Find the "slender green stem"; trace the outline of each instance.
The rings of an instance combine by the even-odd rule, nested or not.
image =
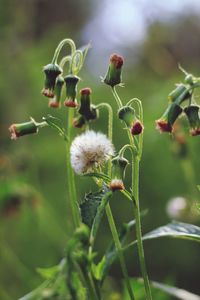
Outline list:
[[[71,54],[72,54],[76,51],[76,47],[74,42],[72,41],[74,40],[69,39],[65,39],[61,41],[57,47],[54,53],[53,59],[52,60],[52,64],[58,63],[57,62],[58,57],[60,53],[60,52],[64,45],[69,44],[71,48]]]
[[[150,285],[149,281],[146,267],[144,251],[142,237],[141,221],[140,217],[139,196],[139,157],[136,156],[133,163],[133,185],[132,189],[133,193],[133,200],[134,212],[136,223],[136,233],[138,244],[137,242],[139,258],[142,275],[144,282],[147,300],[152,300]]]
[[[67,181],[68,179],[69,198],[73,219],[75,229],[76,228],[80,225],[80,217],[77,201],[76,195],[76,191],[74,174],[71,167],[70,158],[70,143],[68,142],[65,144],[67,145],[66,149],[67,177],[68,175]],[[72,140],[71,139],[71,133],[72,123],[74,112],[74,110],[70,108],[68,110],[68,133],[67,131],[68,141]]]
[[[121,267],[124,279],[125,280],[130,297],[131,300],[135,300],[134,295],[131,286],[125,261],[124,255],[122,251],[122,247],[119,238],[116,226],[109,203],[108,203],[105,208],[107,217],[112,235],[118,254]],[[105,103],[102,103],[97,107],[104,106],[108,109],[108,136],[111,141],[112,141],[113,118],[113,113],[112,108],[109,104]],[[110,159],[108,167],[108,175],[110,178],[111,174],[111,159]]]
[[[141,222],[140,216],[139,199],[139,165],[142,154],[143,140],[143,132],[139,137],[139,141],[136,146],[133,138],[129,130],[128,131],[128,136],[130,144],[133,148],[132,171],[132,197],[132,201],[134,209],[134,213],[136,221],[136,232],[138,243],[137,242],[140,265],[142,274],[142,276],[144,281],[145,289],[147,300],[152,300],[151,291],[147,272],[146,267],[144,252],[142,237]],[[128,102],[129,106],[134,100],[137,103],[139,110],[140,119],[143,123],[143,112],[142,105],[140,100],[136,98],[132,99]],[[112,89],[113,94],[115,98],[119,108],[121,107],[122,103],[115,89]],[[135,148],[137,148],[137,152],[136,153]]]
[[[116,100],[118,106],[120,109],[123,105],[121,100],[114,86],[112,89],[112,91],[113,95]]]
[[[131,286],[127,270],[124,255],[122,249],[121,242],[120,242],[118,234],[113,217],[110,206],[111,205],[107,204],[106,209],[107,218],[109,223],[113,239],[117,250],[120,262],[121,268],[123,273],[124,279],[126,283],[129,294],[131,300],[135,300],[134,295]]]

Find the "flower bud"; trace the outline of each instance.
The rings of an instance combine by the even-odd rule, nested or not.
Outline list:
[[[182,112],[182,108],[178,105],[175,103],[171,103],[168,107],[166,111],[165,111],[163,115],[160,119],[156,121],[157,129],[159,129],[161,133],[164,132],[170,132],[170,134],[173,130],[173,125],[178,117]]]
[[[132,135],[138,135],[142,133],[144,129],[144,127],[140,120],[136,120],[132,125],[130,130]]]
[[[19,124],[12,124],[9,128],[9,130],[11,134],[11,139],[15,140],[19,137],[23,136],[24,135],[33,134],[38,132],[38,124],[32,119],[28,122],[27,122]]]
[[[184,111],[186,114],[191,128],[190,132],[192,136],[195,136],[200,134],[200,125],[199,110],[199,106],[195,105],[191,105],[184,109]]]
[[[62,73],[62,69],[56,64],[51,64],[53,63],[46,65],[43,70],[44,70],[45,76],[46,76],[44,85],[44,89],[42,90],[42,94],[47,97],[52,98],[54,97],[54,90],[56,82],[56,78]]]
[[[182,84],[178,84],[176,88],[168,95],[168,99],[173,102],[176,102],[176,104],[180,105],[183,101],[188,99],[189,97],[190,99],[191,94],[189,90],[189,87],[181,83]]]
[[[106,74],[103,80],[106,84],[111,86],[112,87],[121,83],[121,75],[122,69],[121,71],[123,64],[123,57],[119,55],[115,54],[112,54],[110,57],[110,63]]]
[[[89,88],[85,88],[80,91],[81,96],[80,101],[80,107],[78,111],[87,121],[94,120],[98,118],[98,112],[96,108],[91,103],[90,95],[91,93],[91,89]]]
[[[64,80],[62,76],[59,76],[56,81],[56,83],[54,93],[54,97],[53,99],[49,101],[49,107],[57,108],[60,107],[61,94],[63,85],[64,84]]]
[[[193,85],[194,81],[194,76],[191,74],[187,74],[185,78],[185,82],[188,84]]]
[[[119,109],[118,114],[119,119],[124,121],[126,123],[127,127],[131,127],[133,122],[135,118],[135,112],[134,108],[133,108],[130,106],[123,106],[123,107]]]
[[[119,156],[118,156],[112,159],[112,177],[111,182],[109,187],[113,192],[117,190],[121,190],[125,189],[124,185],[123,180],[125,174],[125,170],[128,164],[128,160],[123,157]]]
[[[77,95],[77,85],[80,79],[78,76],[72,75],[68,75],[64,77],[64,79],[66,86],[66,98],[64,102],[64,105],[68,107],[72,107],[72,108],[77,106],[76,93]]]
[[[73,120],[73,127],[78,128],[82,128],[85,124],[86,123],[85,118],[81,115],[79,116]]]

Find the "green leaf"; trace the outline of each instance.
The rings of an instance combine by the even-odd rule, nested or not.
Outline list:
[[[51,127],[57,130],[60,136],[64,138],[65,142],[66,141],[68,140],[65,129],[64,128],[61,124],[62,121],[59,118],[51,116],[52,115],[47,115],[47,117],[43,117],[43,120],[46,121],[47,124]]]
[[[143,240],[158,238],[163,237],[169,237],[185,239],[193,240],[199,242],[200,242],[200,227],[190,224],[179,222],[173,222],[171,223],[170,223],[165,226],[160,227],[148,233],[143,236]]]
[[[155,282],[156,281],[151,281],[151,285],[155,288],[163,291],[170,295],[171,295],[177,298],[177,299],[184,300],[200,300],[200,296],[194,294],[185,290],[174,287],[161,283]]]
[[[93,263],[92,266],[92,272],[96,280],[101,281],[102,279],[105,266],[106,260],[105,256],[104,255],[102,259],[97,265]]]
[[[45,279],[52,279],[58,274],[60,270],[60,266],[58,265],[48,268],[38,268],[36,269],[39,274]]]
[[[162,226],[144,235],[142,238],[144,240],[154,239],[162,237],[169,237],[182,239],[191,240],[198,242],[200,242],[200,227],[196,226],[196,225],[179,222],[173,222],[168,224],[164,226]],[[137,240],[128,245],[122,249],[125,250],[134,245],[137,243]]]
[[[84,223],[90,228],[92,228],[93,223],[97,213],[99,207],[101,203],[103,197],[106,193],[108,190],[105,186],[103,189],[97,192],[91,192],[85,195],[85,197],[84,201],[80,206],[82,221]],[[102,209],[101,210],[102,212]]]

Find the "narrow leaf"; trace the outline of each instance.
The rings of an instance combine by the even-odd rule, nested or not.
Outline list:
[[[54,117],[50,115],[47,115],[47,117],[43,117],[43,121],[44,119],[48,125],[53,128],[57,130],[60,136],[64,138],[65,141],[69,140],[68,139],[64,128],[61,124],[61,120],[58,118]]]
[[[174,287],[161,283],[155,282],[156,281],[151,281],[151,285],[155,288],[163,291],[170,295],[171,295],[177,298],[177,299],[184,300],[200,300],[200,296],[194,294],[185,290]]]
[[[200,227],[190,224],[179,222],[173,222],[171,223],[170,223],[165,226],[160,227],[148,233],[143,236],[143,240],[151,239],[156,238],[163,237],[167,236],[175,238],[179,238],[193,240],[199,242],[200,242]]]
[[[91,173],[86,173],[81,176],[90,177],[95,177],[101,179],[103,179],[106,183],[110,181],[109,175],[108,177],[107,175],[103,173],[89,172]]]

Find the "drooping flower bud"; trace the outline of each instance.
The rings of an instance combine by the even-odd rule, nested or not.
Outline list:
[[[43,68],[46,77],[45,78],[44,89],[42,90],[42,94],[47,97],[52,98],[54,97],[54,90],[56,82],[56,78],[62,73],[62,69],[56,64],[52,64],[52,63],[47,65]]]
[[[80,79],[78,76],[72,75],[68,75],[64,77],[64,79],[66,86],[66,98],[64,102],[64,105],[68,107],[73,107],[71,108],[77,107],[77,102],[76,98],[77,90],[77,85]]]
[[[38,123],[36,123],[34,119],[30,118],[32,119],[28,122],[23,123],[19,124],[12,124],[9,128],[9,130],[11,134],[11,139],[15,140],[19,137],[20,137],[24,135],[33,134],[38,132]]]
[[[191,92],[189,90],[190,88],[188,86],[181,83],[182,84],[178,84],[174,90],[168,95],[168,99],[173,102],[176,102],[176,104],[180,105],[183,101],[189,99],[191,95]]]
[[[119,119],[125,122],[127,126],[127,127],[131,127],[133,122],[135,118],[135,112],[134,108],[133,108],[130,106],[123,106],[123,107],[119,109],[118,114]]]
[[[109,186],[110,188],[113,192],[117,190],[121,190],[125,189],[124,185],[123,180],[125,174],[125,170],[128,164],[128,160],[123,157],[119,156],[116,156],[116,157],[112,159],[112,174],[110,186]]]
[[[81,94],[80,103],[80,107],[78,111],[87,121],[93,120],[98,118],[98,112],[96,108],[91,103],[90,94],[91,96],[91,89],[89,88],[83,88],[85,89],[81,89],[80,94]]]
[[[112,87],[121,83],[122,82],[121,77],[122,68],[123,64],[123,57],[119,55],[115,54],[112,54],[110,57],[110,63],[106,74],[103,80],[106,84],[111,86]]]
[[[144,129],[144,127],[140,120],[136,120],[132,125],[130,130],[132,135],[138,135],[142,133]]]
[[[196,105],[191,105],[184,109],[184,111],[186,114],[191,128],[190,132],[192,136],[200,135],[200,126],[199,109],[200,107]]]
[[[52,98],[49,102],[49,107],[57,108],[60,107],[61,101],[60,103],[61,97],[62,89],[64,82],[64,80],[62,76],[59,76],[56,81],[55,89],[54,91],[54,95],[53,100]]]
[[[73,120],[73,127],[78,128],[82,128],[85,124],[86,123],[85,118],[81,115],[78,116],[78,117]]]
[[[173,130],[173,124],[174,124],[176,120],[182,112],[182,108],[178,105],[175,103],[171,103],[160,119],[156,121],[157,129],[159,129],[161,133],[164,132],[170,132],[170,134]]]

